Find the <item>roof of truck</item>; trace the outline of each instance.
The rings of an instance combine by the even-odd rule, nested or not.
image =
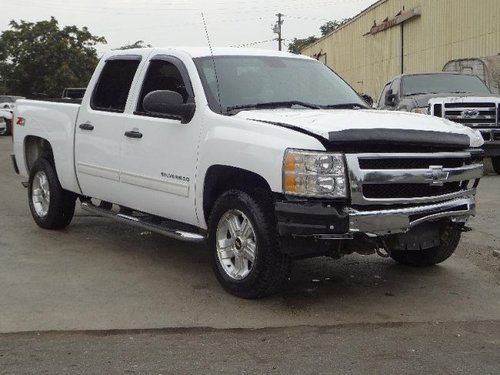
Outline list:
[[[227,47],[217,47],[213,49],[213,56],[249,56],[292,57],[296,58],[309,59],[313,60],[312,58],[302,55],[298,55],[286,52],[264,49],[245,48]],[[106,56],[110,56],[124,54],[139,54],[144,55],[152,52],[159,53],[167,53],[172,50],[184,52],[191,56],[193,58],[204,57],[208,57],[212,55],[210,48],[206,47],[164,47],[160,48],[146,48],[122,50],[114,50],[106,53]]]

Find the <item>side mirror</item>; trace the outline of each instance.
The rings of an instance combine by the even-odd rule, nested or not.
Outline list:
[[[153,114],[158,114],[167,116],[169,115],[177,117],[181,120],[181,123],[188,123],[194,115],[195,109],[195,103],[184,103],[183,96],[174,91],[166,90],[158,90],[150,92],[146,95],[143,101],[143,107],[146,112]]]
[[[374,100],[371,96],[367,94],[361,93],[360,95],[363,100],[371,107],[373,107],[374,101]]]
[[[396,95],[394,94],[392,89],[389,89],[386,94],[385,99],[385,105],[389,107],[394,107],[396,104]]]

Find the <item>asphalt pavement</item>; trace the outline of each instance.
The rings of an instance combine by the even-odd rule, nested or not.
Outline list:
[[[78,209],[72,224],[65,231],[52,232],[39,229],[30,217],[26,191],[10,166],[11,140],[4,137],[0,139],[0,373],[167,373],[216,372],[237,373],[267,372],[284,373],[396,373],[401,372],[500,373],[500,258],[497,253],[500,249],[500,177],[491,175],[481,181],[478,198],[478,216],[471,221],[472,232],[465,233],[457,253],[442,265],[426,269],[411,269],[377,256],[352,255],[339,260],[323,258],[295,262],[290,282],[283,293],[263,300],[247,301],[230,296],[218,285],[210,267],[207,247],[179,242],[107,219],[91,216]]]

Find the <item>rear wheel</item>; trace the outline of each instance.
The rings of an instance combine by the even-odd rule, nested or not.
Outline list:
[[[500,174],[500,156],[496,156],[491,158],[492,162],[493,170],[494,168],[495,173]]]
[[[68,226],[73,218],[76,198],[74,194],[63,189],[60,184],[54,167],[46,158],[40,158],[35,163],[31,169],[30,174],[28,190],[29,206],[33,217],[38,226],[45,229],[62,229]]]
[[[270,194],[264,191],[245,192],[238,190],[231,190],[221,195],[216,202],[212,210],[209,220],[209,237],[213,268],[219,282],[231,294],[244,298],[260,298],[277,292],[284,284],[288,276],[290,263],[289,257],[280,252],[276,226]]]
[[[458,246],[461,236],[461,225],[453,224],[449,224],[442,229],[441,236],[441,244],[438,246],[423,250],[419,250],[391,251],[390,254],[391,258],[397,262],[402,264],[417,267],[428,267],[445,261],[452,255]]]

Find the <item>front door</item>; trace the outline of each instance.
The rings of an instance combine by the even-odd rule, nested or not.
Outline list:
[[[150,92],[160,90],[176,91],[183,96],[184,102],[195,100],[187,71],[182,61],[173,56],[159,55],[151,59],[147,68],[143,85],[139,93],[135,111],[124,120],[125,132],[122,138],[121,161],[122,168],[121,179],[122,191],[127,195],[134,198],[130,208],[195,225],[197,224],[194,201],[195,193],[195,173],[197,157],[197,149],[201,124],[196,115],[188,124],[182,124],[180,120],[174,116],[148,114],[143,107],[143,99]]]
[[[76,169],[79,183],[84,195],[105,200],[114,203],[123,203],[120,194],[119,186],[120,170],[120,149],[123,136],[123,126],[124,112],[129,92],[140,62],[140,56],[132,56],[122,57],[118,56],[105,62],[93,92],[89,100],[83,103],[80,110],[76,127],[75,151]]]

